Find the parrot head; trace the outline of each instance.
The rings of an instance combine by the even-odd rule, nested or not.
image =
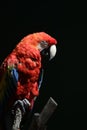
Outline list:
[[[37,33],[29,34],[29,35],[24,37],[21,41],[20,44],[24,43],[28,42],[27,43],[31,44],[31,45],[39,50],[41,55],[42,60],[42,65],[45,66],[43,64],[46,64],[55,57],[57,50],[56,46],[57,42],[57,40],[48,34],[44,32],[35,32]]]
[[[43,56],[44,55],[49,57],[49,60],[53,59],[56,54],[56,44],[57,44],[57,42],[56,39],[55,39],[46,33],[44,32],[41,32],[39,33],[39,39],[40,41],[39,40],[38,48]],[[38,34],[38,33],[37,33]],[[37,36],[38,36],[38,35]]]
[[[44,32],[40,32],[35,34],[36,35],[38,40],[37,39],[38,43],[37,47],[41,54],[42,62],[43,67],[44,67],[48,64],[46,63],[50,63],[48,62],[53,59],[55,57],[57,50],[56,46],[57,42],[57,40],[48,34]]]

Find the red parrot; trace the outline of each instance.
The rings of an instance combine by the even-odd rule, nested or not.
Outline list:
[[[16,101],[28,101],[29,108],[30,110],[33,106],[34,100],[39,94],[39,89],[41,82],[41,80],[39,81],[42,70],[47,62],[48,61],[52,59],[56,54],[56,48],[57,40],[48,34],[44,32],[35,32],[37,33],[30,34],[24,37],[16,46],[12,51],[5,59],[2,63],[0,67],[0,114],[1,116],[3,112],[4,114],[7,109],[8,111],[8,108],[13,106],[14,105]],[[24,100],[25,99],[27,100]]]

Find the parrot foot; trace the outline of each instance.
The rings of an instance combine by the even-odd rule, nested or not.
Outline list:
[[[26,98],[22,100],[17,100],[14,104],[13,106],[12,113],[15,114],[15,111],[18,109],[16,108],[20,108],[20,111],[21,109],[23,116],[29,108],[31,104],[30,103]]]

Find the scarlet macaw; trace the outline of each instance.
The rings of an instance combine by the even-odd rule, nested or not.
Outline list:
[[[47,61],[51,60],[56,54],[56,48],[57,40],[48,34],[44,32],[35,32],[37,33],[30,34],[24,37],[16,46],[12,51],[5,59],[1,65],[0,68],[0,118],[2,118],[3,114],[5,114],[9,109],[10,108],[18,103],[23,105],[23,110],[25,110],[25,104],[30,108],[28,109],[32,109],[34,102],[35,98],[39,95],[39,90],[41,85],[43,73],[44,65],[45,65]]]

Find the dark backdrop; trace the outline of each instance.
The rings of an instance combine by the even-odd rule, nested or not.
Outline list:
[[[54,98],[54,99],[58,104],[58,106],[55,112],[50,119],[48,123],[48,130],[55,130],[53,129],[63,130],[65,129],[70,130],[87,129],[87,90],[86,79],[87,75],[86,70],[86,53],[87,35],[86,37],[87,32],[86,9],[86,4],[82,1],[62,1],[64,0],[58,1],[53,1],[55,0],[50,1],[46,0],[47,1],[28,1],[24,0],[26,1],[9,1],[6,3],[1,3],[0,20],[0,64],[4,59],[12,50],[19,41],[26,35],[35,32],[40,31],[44,31],[48,33],[54,37],[58,40],[57,50],[57,54],[56,56],[50,63],[45,71],[44,79],[41,90],[40,91],[40,96],[39,96],[35,105],[35,110],[39,112],[40,112],[50,96]]]

